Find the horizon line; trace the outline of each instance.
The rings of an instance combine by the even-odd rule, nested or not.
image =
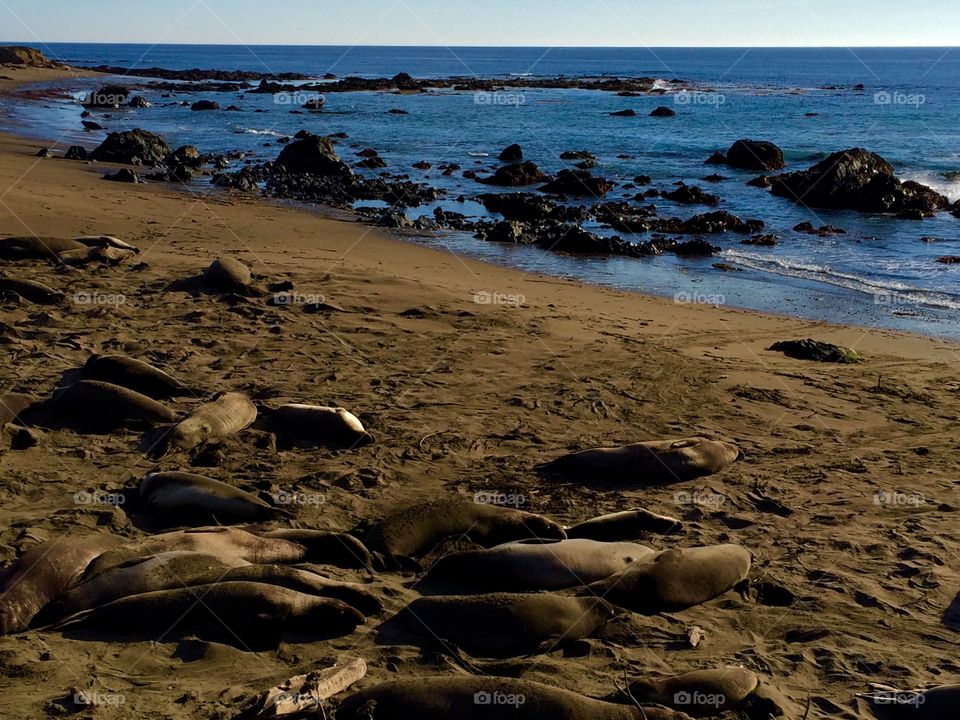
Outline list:
[[[17,45],[24,46],[61,44],[84,45],[139,45],[155,47],[280,47],[303,48],[424,48],[447,49],[500,49],[504,48],[557,49],[725,49],[741,50],[762,49],[942,49],[960,49],[960,45],[882,45],[860,44],[836,45],[637,45],[526,45],[518,44],[496,45],[457,45],[404,43],[400,44],[300,44],[258,43],[239,43],[217,42],[211,43],[181,42],[161,43],[141,42],[70,40],[43,40],[21,41],[0,39],[0,45]]]

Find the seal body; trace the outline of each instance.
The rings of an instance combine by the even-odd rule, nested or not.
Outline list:
[[[747,577],[751,564],[751,554],[744,548],[736,545],[728,544],[684,549],[671,549],[658,552],[605,579],[588,586],[585,591],[604,598],[617,605],[637,612],[649,614],[682,610],[715,598],[730,590]]]
[[[160,641],[191,635],[235,645],[257,648],[270,647],[289,634],[316,637],[338,637],[352,632],[364,620],[359,611],[335,599],[304,594],[281,586],[252,582],[231,581],[170,590],[163,590],[125,597],[68,618],[54,627],[61,630],[86,630],[109,637],[144,638]]]
[[[0,259],[10,260],[37,259],[58,260],[61,253],[70,251],[83,250],[87,247],[78,241],[63,238],[45,237],[31,237],[11,237],[0,239]]]
[[[105,535],[96,535],[84,538],[63,538],[36,546],[23,554],[6,570],[0,583],[0,630],[4,634],[24,631],[44,606],[78,582],[90,562],[117,542],[115,538]]]
[[[601,516],[580,523],[566,530],[568,538],[582,538],[608,542],[634,539],[646,533],[666,534],[682,530],[682,522],[676,518],[660,515],[641,508],[628,510]]]
[[[55,422],[65,421],[68,426],[81,431],[107,432],[124,427],[129,428],[175,422],[178,416],[175,412],[153,399],[127,388],[99,381],[83,380],[64,389],[45,405]]]
[[[307,562],[331,565],[343,568],[359,569],[370,568],[373,564],[373,558],[367,547],[358,539],[348,534],[305,529],[280,528],[265,530],[250,530],[261,537],[286,540],[304,546],[306,553],[305,558]]]
[[[484,720],[509,717],[514,720],[660,720],[690,720],[687,715],[669,710],[629,707],[592,699],[569,691],[534,682],[500,677],[437,677],[394,681],[363,690],[346,698],[337,711],[337,720]]]
[[[462,551],[449,554],[436,561],[424,577],[423,584],[432,587],[452,588],[456,591],[496,592],[501,591],[518,592],[556,590],[584,585],[601,580],[625,569],[638,560],[655,554],[654,550],[635,543],[607,543],[584,539],[569,539],[555,542],[518,542],[505,544],[487,549]]]
[[[250,286],[252,279],[250,268],[235,258],[223,257],[214,260],[204,272],[203,277],[204,283],[210,288],[227,292],[243,292]]]
[[[272,423],[277,431],[290,438],[298,441],[352,448],[371,443],[373,438],[364,428],[360,420],[346,409],[338,407],[326,407],[298,404],[288,404],[278,408],[271,413]]]
[[[188,451],[208,441],[225,438],[237,433],[253,424],[257,416],[256,407],[247,396],[240,393],[226,392],[213,401],[200,405],[197,409],[168,432],[164,437],[149,453],[155,459],[170,453]]]
[[[177,380],[165,372],[141,360],[121,355],[93,355],[87,362],[82,371],[83,378],[106,382],[125,387],[157,400],[166,399],[190,394],[190,390],[184,386]]]
[[[566,535],[558,524],[542,516],[510,508],[474,502],[458,498],[452,498],[429,502],[402,509],[386,517],[371,530],[368,546],[391,556],[417,557],[446,537],[466,534],[473,541],[488,547],[511,541],[531,538],[550,539],[563,539]]]
[[[131,252],[138,254],[140,253],[140,249],[131,244],[112,236],[99,235],[97,236],[84,236],[72,238],[74,241],[82,244],[88,247],[110,247]]]
[[[65,297],[63,293],[37,281],[4,277],[0,277],[0,295],[10,294],[18,296],[32,303],[39,304],[56,304],[62,302]]]
[[[680,709],[694,709],[699,700],[701,706],[696,714],[712,714],[735,707],[753,693],[759,683],[758,675],[743,667],[732,666],[694,671],[678,675],[654,679],[641,679],[633,681],[629,684],[627,693],[617,692],[612,697],[623,703],[640,702],[648,702]],[[678,698],[684,702],[678,704]]]
[[[149,475],[140,483],[139,496],[150,510],[167,515],[179,515],[192,520],[213,518],[221,522],[248,522],[273,518],[284,513],[280,509],[273,507],[256,496],[226,483],[205,476],[184,472],[162,472]]]
[[[626,483],[644,486],[668,484],[690,480],[716,473],[738,459],[740,452],[736,445],[695,436],[687,439],[643,442],[619,447],[585,450],[566,455],[539,467],[542,471],[589,484],[602,484],[608,482]]]
[[[263,538],[237,528],[210,527],[164,533],[125,543],[99,556],[88,566],[84,576],[84,581],[111,568],[134,559],[166,552],[182,550],[214,556],[228,563],[243,561],[255,564],[288,563],[303,562],[307,551],[302,545],[282,539]]]
[[[473,596],[443,596],[418,598],[399,614],[410,631],[429,640],[450,641],[475,656],[506,657],[535,652],[546,642],[556,645],[589,637],[602,628],[614,614],[612,607],[601,600],[593,598],[580,598],[549,594],[516,594],[498,593]]]

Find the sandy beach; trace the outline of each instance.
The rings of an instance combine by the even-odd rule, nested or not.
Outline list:
[[[66,293],[66,302],[52,308],[7,301],[0,308],[0,389],[47,398],[65,371],[82,366],[91,353],[120,353],[147,359],[209,393],[233,389],[269,403],[298,402],[344,406],[359,416],[376,441],[354,451],[276,449],[265,434],[250,430],[224,444],[201,472],[251,491],[304,493],[315,500],[297,509],[297,526],[345,532],[380,518],[399,505],[454,495],[502,494],[565,525],[626,508],[642,507],[685,520],[684,532],[644,541],[658,549],[735,542],[752,552],[751,587],[686,611],[646,617],[625,612],[579,653],[556,652],[504,661],[472,659],[473,672],[535,680],[601,698],[622,678],[741,663],[757,673],[788,717],[872,718],[855,695],[875,682],[907,688],[953,681],[957,676],[955,599],[960,588],[956,494],[960,463],[955,432],[960,418],[959,345],[937,339],[858,327],[843,327],[615,291],[489,265],[370,228],[238,194],[103,182],[101,165],[35,157],[39,144],[4,135],[0,139],[0,236],[114,235],[142,249],[134,263],[63,270],[42,262],[1,263],[3,274],[41,281]],[[415,597],[412,573],[330,570],[335,577],[368,583],[383,599],[388,611],[344,638],[253,653],[202,641],[106,643],[35,631],[0,638],[0,716],[32,719],[57,712],[52,703],[81,688],[114,699],[95,708],[97,718],[230,718],[260,691],[339,657],[363,657],[370,667],[362,687],[397,677],[463,674],[463,667],[445,655],[376,642],[375,626]],[[93,492],[130,486],[152,469],[176,470],[174,459],[155,464],[138,452],[139,434],[86,435],[46,430],[34,448],[0,454],[0,561],[5,564],[36,543],[90,532],[142,537],[122,508],[79,502]],[[544,480],[533,467],[575,449],[699,435],[736,442],[744,459],[710,478],[665,487],[610,490]],[[167,290],[170,283],[197,275],[220,255],[242,259],[262,283],[292,282],[295,302],[275,307],[262,298],[225,298]],[[801,362],[767,350],[776,341],[809,337],[853,348],[866,359],[859,365]],[[3,71],[0,92],[59,71]],[[691,626],[703,629],[704,640],[693,649],[684,641]],[[170,406],[186,411],[198,400],[185,397]]]

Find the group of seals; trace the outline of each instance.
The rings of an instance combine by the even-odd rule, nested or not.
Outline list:
[[[589,484],[626,483],[644,486],[668,484],[690,480],[716,473],[741,457],[739,448],[731,443],[698,437],[679,440],[661,440],[635,443],[619,447],[584,450],[563,456],[538,467],[542,472]]]
[[[54,237],[23,236],[25,237],[9,237],[0,239],[0,260],[49,260],[61,265],[83,265],[93,262],[115,263],[124,261],[139,253],[139,249],[128,243],[109,236],[88,236],[71,239]]]
[[[65,294],[38,281],[5,277],[0,277],[0,297],[14,296],[35,304],[58,304],[65,299]]]
[[[191,390],[165,371],[141,360],[121,355],[103,355],[93,354],[81,370],[81,375],[84,379],[100,381],[128,388],[156,400],[163,400],[193,394]]]
[[[175,422],[178,418],[177,413],[154,399],[126,387],[96,380],[82,380],[55,393],[52,399],[36,406],[38,424],[47,424],[55,427],[65,423],[70,427],[81,432],[110,432],[121,428],[142,429]]]

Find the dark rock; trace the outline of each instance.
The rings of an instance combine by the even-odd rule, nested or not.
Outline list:
[[[816,229],[811,222],[807,221],[797,225],[792,229],[797,232],[809,234],[815,234],[823,237],[833,235],[839,235],[846,234],[846,230],[830,225],[826,225]]]
[[[772,234],[765,234],[763,235],[756,235],[741,241],[741,244],[747,245],[767,247],[772,247],[777,245],[778,239],[776,235]]]
[[[672,109],[668,107],[664,106],[660,106],[651,111],[650,116],[653,117],[672,117],[676,116],[676,112]]]
[[[201,100],[191,104],[191,111],[213,111],[220,110],[221,108],[220,104],[215,101],[205,100]]]
[[[108,162],[133,165],[157,165],[162,163],[170,151],[165,141],[159,136],[143,130],[137,129],[129,131],[110,134],[99,147],[92,152],[91,159],[101,162]]]
[[[409,115],[409,112],[401,109],[395,108],[387,111],[387,114],[400,115]]]
[[[633,182],[637,185],[643,186],[644,185],[649,185],[652,181],[652,177],[645,175],[639,175],[634,177]]]
[[[509,220],[514,220],[522,222],[536,222],[546,220],[556,210],[556,205],[541,197],[533,194],[514,193],[501,195],[490,194],[481,195],[478,199],[488,211],[499,213]]]
[[[715,151],[713,155],[704,162],[707,164],[714,164],[716,165],[727,164],[726,154],[721,151]]]
[[[559,172],[555,179],[538,188],[543,192],[554,194],[587,197],[602,197],[614,187],[614,183],[603,178],[595,177],[585,170],[575,170],[564,169]]]
[[[149,108],[150,104],[146,99],[141,96],[135,96],[129,100],[128,105],[129,107],[138,109]]]
[[[363,150],[356,153],[359,157],[367,158],[371,158],[378,157],[379,154],[378,151],[372,148],[367,148]]]
[[[87,150],[81,146],[74,145],[69,147],[64,156],[65,159],[72,160],[86,160],[88,155]]]
[[[750,170],[767,171],[778,170],[784,167],[784,158],[782,150],[772,142],[743,139],[735,142],[726,153],[726,163],[732,167]]]
[[[48,67],[52,65],[40,51],[34,48],[26,46],[0,46],[0,64],[35,67]]]
[[[742,220],[738,217],[726,211],[714,211],[714,212],[697,215],[684,222],[676,224],[672,221],[663,221],[658,229],[662,232],[677,232],[687,234],[715,234],[730,231],[742,234],[759,232],[765,224],[759,220]]]
[[[328,138],[318,136],[307,133],[303,136],[298,132],[296,140],[283,148],[275,163],[280,168],[291,174],[303,174],[308,173],[322,176],[349,175],[351,172],[348,166],[340,160],[334,149],[333,144]]]
[[[777,176],[773,181],[772,190],[774,194],[811,207],[850,209],[865,212],[900,213],[910,210],[913,215],[945,209],[950,206],[947,198],[928,187],[912,181],[902,182],[894,176],[892,166],[880,156],[859,147],[835,153],[807,170]]]
[[[112,174],[108,174],[104,176],[104,179],[109,181],[127,183],[134,183],[134,184],[143,182],[139,176],[130,169],[124,168]]]
[[[357,167],[368,169],[377,169],[386,167],[387,163],[383,159],[378,156],[366,158],[357,163]]]
[[[307,111],[318,112],[323,110],[325,105],[325,98],[314,98],[307,101],[302,105],[302,109]]]
[[[773,182],[773,177],[762,175],[752,179],[746,183],[749,186],[763,188],[768,188],[772,186]]]
[[[527,162],[499,167],[494,175],[483,178],[478,178],[478,181],[485,184],[512,187],[531,185],[548,179],[535,163]]]
[[[707,193],[698,187],[681,184],[675,191],[661,193],[661,196],[672,201],[684,204],[701,204],[711,206],[717,206],[720,202],[720,196]]]
[[[484,239],[490,242],[521,244],[525,244],[533,240],[527,233],[522,223],[515,221],[505,220],[494,225],[485,235]]]
[[[937,262],[943,264],[960,264],[960,256],[947,255],[937,258]]]
[[[96,122],[92,121],[85,120],[81,122],[83,126],[87,131],[91,131],[104,130],[103,126]]]
[[[178,148],[168,155],[165,161],[168,165],[183,166],[197,168],[202,165],[202,160],[197,147],[186,145]]]
[[[36,152],[34,156],[38,158],[49,158],[53,157],[53,153],[51,149],[47,148],[42,148]]]
[[[722,182],[728,179],[728,178],[717,173],[716,173],[703,177],[702,180],[706,182],[717,183]]]
[[[575,164],[577,168],[585,170],[589,170],[594,168],[598,166],[598,162],[593,159],[586,159]]]
[[[426,171],[432,169],[432,164],[428,162],[424,161],[419,161],[412,165],[413,168]]]
[[[560,154],[560,159],[565,160],[576,160],[580,161],[585,160],[597,160],[596,156],[591,152],[583,150],[576,151],[565,151]]]
[[[685,242],[679,243],[674,246],[673,250],[678,256],[693,257],[701,257],[710,256],[721,250],[707,241],[701,238],[697,238]]]
[[[394,229],[402,229],[411,227],[412,223],[402,211],[394,210],[389,210],[379,215],[375,222],[376,226]]]
[[[617,111],[609,113],[610,116],[619,117],[635,117],[637,114],[635,110],[631,109],[627,109],[625,110]]]
[[[523,159],[523,152],[521,146],[518,144],[512,144],[504,149],[498,156],[501,162],[509,164],[515,164],[520,163]]]
[[[796,359],[825,362],[851,364],[863,362],[863,358],[854,350],[827,343],[817,341],[810,339],[785,341],[778,342],[771,346],[769,350],[782,352],[789,357]]]

